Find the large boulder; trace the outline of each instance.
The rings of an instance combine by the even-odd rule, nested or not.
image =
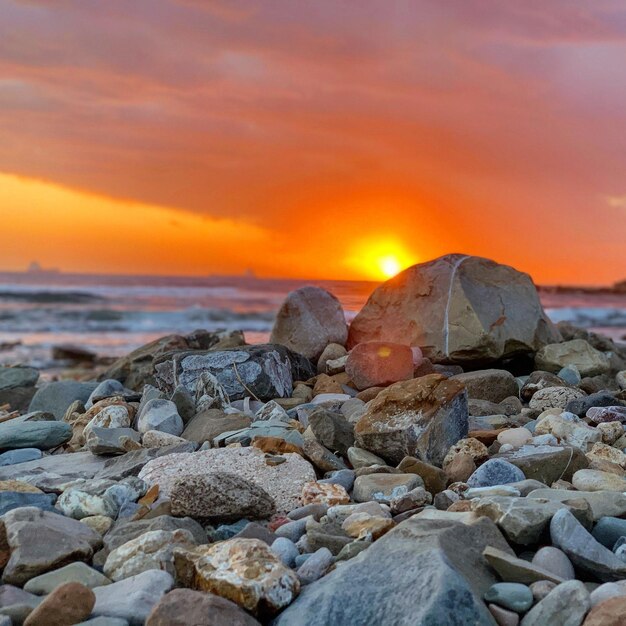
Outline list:
[[[289,293],[280,308],[277,315],[270,339],[271,343],[281,344],[308,358],[317,360],[327,345],[333,343],[342,345],[346,343],[348,331],[344,312],[338,299],[326,290],[316,286],[305,286]]]
[[[436,363],[457,362],[488,362],[523,352],[535,352],[544,345],[561,340],[559,332],[547,317],[542,307],[535,287],[529,276],[512,268],[484,258],[454,254],[411,267],[376,289],[350,326],[348,343],[350,347],[366,341],[385,341],[405,343],[422,348],[424,355]]]
[[[173,351],[219,349],[229,348],[245,344],[242,331],[222,331],[216,332],[196,331],[186,336],[172,334],[157,339],[136,349],[132,352],[122,357],[109,366],[101,376],[101,380],[110,379],[116,379],[123,383],[129,388],[140,391],[146,383],[154,385],[153,368],[153,361],[159,357]]]
[[[375,624],[379,626],[390,626],[398,624],[470,624],[489,626],[494,623],[481,597],[496,580],[481,554],[486,546],[493,546],[514,555],[493,522],[484,518],[471,525],[439,520],[421,520],[415,517],[402,523],[357,556],[321,579],[306,587],[303,592],[275,621],[275,626],[325,626],[329,624]]]
[[[376,454],[388,461],[397,464],[406,456],[412,456],[440,467],[449,448],[459,440],[465,438],[468,432],[468,419],[467,396],[463,384],[438,374],[430,375],[397,383],[380,392],[375,399],[368,403],[368,408],[354,427],[357,445]]]
[[[300,380],[307,380],[316,375],[316,368],[309,360],[281,345],[275,344],[263,344],[223,350],[201,351],[186,351],[171,353],[155,360],[155,381],[164,392],[172,393],[178,385],[182,385],[194,394],[198,380],[205,371],[216,377],[231,401],[253,396],[264,402],[279,397],[290,397],[293,390],[293,382]]]

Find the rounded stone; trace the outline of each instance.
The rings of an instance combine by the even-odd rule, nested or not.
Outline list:
[[[532,559],[532,564],[556,575],[565,580],[572,580],[576,578],[574,568],[570,560],[564,552],[557,548],[548,546],[539,549]]]
[[[581,390],[569,387],[547,387],[536,392],[531,399],[529,403],[529,407],[536,410],[543,411],[553,408],[561,409],[565,409],[566,405],[572,400],[583,398],[586,394]]]
[[[509,444],[515,448],[521,447],[530,441],[533,435],[530,431],[523,427],[521,428],[513,428],[499,433],[496,440],[503,445]]]
[[[47,596],[38,607],[31,612],[24,622],[24,626],[50,626],[54,624],[60,624],[67,625],[76,624],[85,620],[89,617],[95,604],[95,596],[93,591],[87,587],[77,582],[68,582],[58,587]]]
[[[519,613],[524,613],[533,605],[533,596],[531,591],[528,586],[518,583],[510,583],[504,582],[502,583],[497,583],[491,586],[484,596],[485,601]]]
[[[520,469],[511,463],[502,459],[490,459],[480,466],[476,470],[467,480],[467,484],[471,487],[482,487],[508,484],[519,481],[525,480],[525,475]]]

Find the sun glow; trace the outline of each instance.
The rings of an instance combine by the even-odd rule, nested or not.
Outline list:
[[[419,262],[417,256],[408,251],[402,242],[395,238],[374,238],[361,241],[355,244],[350,256],[346,258],[345,263],[352,269],[357,271],[362,275],[372,280],[386,280],[395,276],[408,267]]]
[[[393,255],[388,255],[390,256],[385,256],[378,259],[380,270],[385,277],[390,278],[394,276],[400,272],[402,268],[399,260]]]

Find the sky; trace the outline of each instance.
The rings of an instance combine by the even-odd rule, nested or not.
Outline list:
[[[283,0],[0,0],[0,269],[21,270],[33,260],[65,271],[179,274],[236,274],[251,269],[261,276],[379,279],[408,265],[453,252],[485,256],[529,272],[538,283],[607,284],[626,278],[626,4],[621,0],[316,0],[311,2]]]

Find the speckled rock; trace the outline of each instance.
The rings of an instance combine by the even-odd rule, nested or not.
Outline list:
[[[345,488],[338,484],[314,482],[310,482],[303,486],[301,499],[303,505],[313,504],[316,503],[332,506],[349,503],[350,498]]]
[[[468,478],[467,483],[470,487],[482,487],[498,485],[503,485],[523,480],[526,478],[523,472],[518,467],[503,459],[495,458],[487,461],[483,464]]]
[[[268,464],[262,451],[250,447],[214,449],[166,456],[148,462],[138,475],[150,485],[159,484],[161,495],[168,497],[176,480],[183,475],[205,475],[214,471],[232,473],[252,482],[262,488],[274,499],[277,511],[289,511],[298,507],[303,485],[315,480],[315,473],[312,466],[300,456],[292,453],[284,454],[285,462],[272,465]]]
[[[572,400],[584,397],[585,393],[578,389],[569,387],[549,387],[537,391],[532,397],[529,403],[530,408],[540,411],[543,411],[552,408],[565,409],[566,405]]]
[[[298,595],[300,584],[295,573],[283,565],[279,559],[264,542],[254,539],[231,539],[209,546],[199,546],[192,550],[179,549],[175,551],[175,564],[178,580],[182,585],[213,593],[231,600],[255,615],[270,615],[274,614],[290,603]]]
[[[275,511],[274,499],[258,484],[235,474],[218,471],[204,475],[183,475],[176,479],[170,490],[170,498],[172,514],[179,517],[185,516],[223,521],[235,521],[243,518],[250,519],[268,519]]]
[[[194,539],[189,531],[180,529],[172,532],[160,530],[149,531],[113,550],[107,557],[103,570],[105,575],[114,581],[119,581],[152,569],[162,570],[174,574],[174,564],[173,550],[178,547],[189,548],[195,545]]]

